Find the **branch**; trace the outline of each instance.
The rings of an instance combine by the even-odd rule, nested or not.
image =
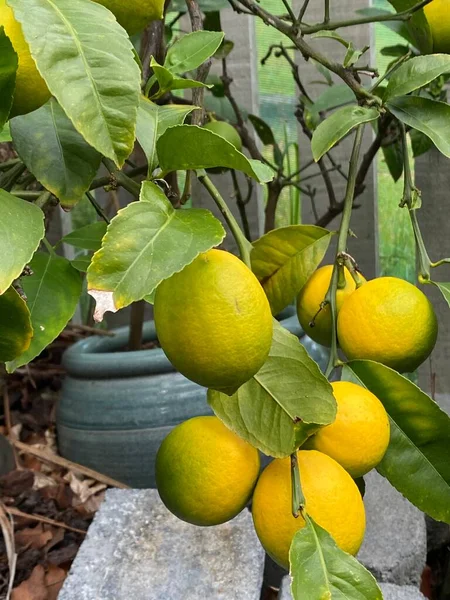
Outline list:
[[[194,105],[200,107],[200,109],[193,111],[191,123],[194,125],[202,125],[204,120],[204,110],[203,106],[204,88],[200,87],[192,89],[192,101]],[[196,0],[186,0],[186,2],[191,22],[192,32],[203,30],[203,18],[202,13]],[[200,66],[197,71],[196,80],[202,83],[206,81],[212,62],[211,58]]]

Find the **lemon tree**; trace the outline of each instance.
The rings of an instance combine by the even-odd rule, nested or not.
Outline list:
[[[374,10],[339,21],[329,0],[307,0],[298,15],[286,1],[282,17],[255,0],[234,0],[234,6],[276,29],[283,43],[272,45],[267,59],[287,60],[300,93],[295,118],[309,141],[314,162],[293,164],[298,148],[278,138],[262,117],[247,114],[236,102],[226,60],[234,45],[221,30],[219,10],[225,2],[78,0],[0,0],[0,134],[1,146],[0,181],[0,357],[9,373],[38,357],[71,320],[78,303],[91,303],[96,321],[131,305],[130,349],[140,349],[142,334],[142,302],[153,304],[160,345],[176,369],[205,388],[214,416],[189,420],[177,426],[162,443],[157,460],[157,480],[161,499],[176,516],[196,525],[212,526],[233,518],[252,501],[255,529],[268,554],[291,571],[294,599],[381,599],[377,582],[354,557],[364,537],[364,506],[356,480],[375,467],[404,497],[433,518],[450,524],[450,418],[406,376],[429,357],[439,333],[435,312],[423,291],[436,285],[450,305],[450,284],[433,275],[449,258],[428,256],[417,216],[426,197],[414,185],[408,149],[410,135],[416,155],[433,145],[450,158],[450,106],[446,99],[450,68],[448,0],[391,0],[392,13]],[[404,193],[397,201],[410,218],[418,259],[418,286],[392,277],[366,281],[350,251],[351,214],[371,164],[381,147],[394,175],[404,173]],[[370,84],[364,84],[367,48],[358,48],[346,36],[347,27],[369,22],[383,22],[405,38],[390,67]],[[330,348],[328,365],[324,374],[299,340],[273,318],[294,302],[305,333]],[[331,204],[312,224],[299,224],[298,190],[314,202],[316,190],[302,176],[306,168],[322,179]],[[56,207],[74,211],[88,205],[94,217],[52,244],[46,237]],[[289,52],[314,62],[328,89],[314,100]],[[265,198],[264,235],[252,240],[246,209],[256,187]],[[127,191],[130,201],[123,207],[101,205],[94,194],[99,189]],[[163,16],[170,8],[190,15],[192,32],[181,32]],[[336,164],[332,149],[345,138],[353,143],[347,166]],[[290,223],[275,229],[280,200],[288,197]],[[324,7],[324,22],[311,24],[307,6],[313,2]],[[211,206],[197,209],[195,182],[206,190]],[[364,129],[376,131],[371,150],[362,157]],[[329,169],[345,179],[345,194],[340,198]],[[320,47],[323,38],[343,51],[342,59]],[[259,451],[274,459],[260,475]],[[76,248],[74,260],[61,255],[62,243]],[[234,188],[227,198],[219,191],[227,180]],[[211,62],[223,74],[207,77]]]

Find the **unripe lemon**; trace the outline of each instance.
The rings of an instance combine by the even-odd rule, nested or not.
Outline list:
[[[423,8],[430,27],[433,39],[433,51],[436,53],[450,53],[450,0],[434,0]]]
[[[200,255],[189,265],[159,285],[155,294],[154,315],[157,334],[162,348],[176,369],[188,378],[203,386],[221,391],[238,387],[255,375],[265,362],[270,349],[273,329],[270,307],[263,289],[254,274],[236,257],[225,251],[214,249]]]
[[[26,114],[35,110],[44,104],[50,97],[50,93],[45,82],[38,71],[35,62],[31,55],[29,47],[23,35],[22,28],[19,22],[14,18],[14,14],[11,8],[6,5],[6,0],[0,0],[0,26],[4,27],[5,33],[10,40],[14,49],[18,56],[18,69],[16,75],[16,81],[13,104],[11,110],[10,117]]]
[[[297,313],[299,321],[303,329],[308,336],[318,343],[327,346],[331,346],[331,338],[332,326],[331,309],[329,305],[320,310],[320,305],[324,300],[330,285],[333,269],[333,265],[326,265],[316,270],[308,280],[302,289],[297,299]],[[337,311],[339,311],[346,297],[355,291],[356,285],[349,271],[344,266],[345,282],[345,287],[337,290]]]
[[[337,403],[337,413],[335,421],[331,424],[321,429],[307,441],[304,447],[314,449],[326,454],[335,460],[354,478],[361,477],[377,466],[382,459],[388,447],[390,436],[390,426],[389,419],[384,407],[378,398],[367,389],[353,383],[341,381],[332,383],[333,393]]]
[[[141,31],[147,26],[149,22],[162,19],[164,15],[164,0],[93,0],[109,9],[115,15],[117,20],[131,36],[132,35]]]
[[[223,121],[211,121],[204,125],[204,128],[224,138],[234,146],[238,151],[242,151],[242,141],[239,134],[235,128],[230,123]]]
[[[436,316],[433,307],[427,298],[417,287],[406,281],[393,277],[380,277],[364,284],[346,299],[339,313],[337,326],[340,345],[349,359],[368,359],[382,363],[400,372],[412,372],[429,356],[436,342],[438,329]]]
[[[328,531],[341,549],[353,555],[357,553],[363,540],[365,528],[365,509],[359,489],[348,473],[333,458],[314,450],[300,450],[298,454],[298,459],[302,489],[305,499],[306,512],[323,528]],[[275,460],[267,466],[258,480],[253,497],[252,512],[256,532],[263,546],[272,559],[285,568],[289,569],[289,550],[294,534],[306,524],[303,517],[294,518],[292,514],[292,503],[290,458]]]
[[[204,526],[217,525],[232,519],[243,510],[250,498],[259,473],[260,463],[258,451],[226,427],[217,417],[211,416],[193,418],[175,427],[164,440],[158,452],[156,460],[156,482],[161,499],[169,510],[179,518],[192,524]]]

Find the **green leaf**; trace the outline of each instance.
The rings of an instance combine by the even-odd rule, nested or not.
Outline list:
[[[12,140],[10,133],[10,130],[9,123],[6,123],[2,129],[0,129],[0,143],[11,142]]]
[[[140,201],[131,203],[119,212],[109,225],[100,250],[95,253],[88,271],[88,288],[90,295],[95,298],[97,304],[95,316],[96,320],[102,320],[105,311],[114,312],[149,295],[162,281],[192,262],[200,254],[219,244],[225,236],[225,232],[220,222],[206,209],[174,209],[159,187],[148,181],[143,183]]]
[[[390,173],[394,181],[398,181],[401,176],[402,177],[404,164],[403,160],[403,150],[401,141],[398,140],[393,143],[387,146],[382,146],[383,155],[387,165]]]
[[[441,292],[444,298],[450,307],[450,283],[447,283],[433,282],[439,289]]]
[[[224,32],[206,31],[197,31],[183,36],[172,45],[168,50],[164,64],[164,67],[173,73],[179,74],[194,70],[204,63],[209,58],[215,54],[221,44],[224,37]]]
[[[133,47],[125,31],[117,22],[111,12],[101,5],[89,0],[36,0],[8,0],[17,20],[21,23],[23,31],[39,70],[46,82],[48,87],[76,128],[89,144],[121,167],[133,149],[135,137],[135,128],[140,91],[140,70],[134,59]]]
[[[18,57],[9,39],[6,35],[2,25],[0,28],[0,130],[8,119],[9,114],[12,106],[13,100],[18,62]]]
[[[385,92],[384,100],[387,101],[394,97],[406,95],[426,85],[441,75],[450,72],[450,56],[445,54],[436,54],[427,56],[420,56],[412,58],[403,64],[392,74]]]
[[[5,191],[0,189],[0,294],[4,293],[10,286],[14,280],[20,276],[25,266],[31,259],[45,233],[44,224],[44,213],[36,206],[12,195]]]
[[[176,125],[183,124],[185,119],[189,113],[193,111],[196,107],[192,106],[176,105],[171,104],[160,106],[153,103],[142,95],[138,112],[137,127],[136,131],[137,139],[141,146],[146,156],[149,166],[149,176],[158,165],[158,160],[156,150],[156,143],[159,138],[168,128]]]
[[[413,15],[405,25],[409,33],[414,41],[414,45],[424,54],[430,54],[433,50],[433,41],[430,27],[424,13],[423,9],[415,11]],[[417,5],[417,0],[389,0],[390,4],[395,8],[397,12],[402,12],[410,9]]]
[[[14,141],[14,146],[22,160],[40,183],[58,198],[63,208],[70,209],[78,202],[89,188],[97,172],[101,162],[101,155],[87,143],[84,139],[76,130],[62,109],[54,99],[50,99],[45,105],[32,113],[14,118],[11,122],[11,130]]]
[[[248,118],[252,124],[259,138],[264,145],[275,145],[276,141],[272,130],[268,124],[264,120],[257,116],[249,113]]]
[[[158,64],[156,60],[152,57],[151,64],[151,68],[153,69],[154,75],[159,85],[159,90],[150,97],[153,99],[157,99],[161,97],[169,91],[177,89],[204,88],[211,88],[212,86],[195,80],[178,77],[175,77],[171,71]],[[152,79],[148,85],[149,89],[152,85]]]
[[[327,531],[320,527],[311,517],[306,516],[306,525],[295,534],[290,550],[290,560],[292,581],[291,588],[293,600],[336,600],[349,599],[382,600],[383,596],[373,575],[351,555],[341,550]]]
[[[430,138],[419,131],[414,129],[412,129],[409,133],[411,140],[413,154],[414,158],[416,158],[429,151],[433,147],[433,143]]]
[[[274,335],[271,349],[267,361],[256,375],[242,386],[232,396],[216,391],[208,390],[208,401],[217,416],[231,429],[247,441],[268,455],[280,458],[290,455],[311,435],[321,427],[334,421],[336,413],[336,403],[332,394],[330,385],[320,371],[318,366],[309,356],[297,337],[291,334],[274,320]]]
[[[354,128],[360,124],[375,121],[379,116],[379,111],[375,108],[369,108],[352,105],[343,107],[332,114],[315,129],[312,139],[312,150],[314,159],[317,161]]]
[[[357,50],[354,46],[352,42],[345,39],[335,31],[331,30],[322,30],[313,34],[310,38],[329,38],[339,42],[346,48],[347,48],[347,52],[343,62],[343,67],[349,67],[355,64],[363,54],[367,51],[369,47],[367,46],[361,50]]]
[[[30,264],[33,275],[22,278],[21,284],[26,295],[34,333],[29,348],[13,361],[7,363],[7,371],[12,372],[19,367],[28,363],[41,353],[62,331],[74,314],[82,289],[82,281],[79,273],[73,268],[68,260],[53,254],[36,253]]]
[[[448,450],[450,443],[450,418],[436,403],[413,383],[392,369],[373,361],[359,360],[348,363],[344,369],[345,379],[351,376],[358,383],[368,388],[383,404],[390,418],[391,428],[391,440],[387,451],[377,470],[415,506],[435,519],[450,523],[450,462],[448,458]]]
[[[31,323],[29,310],[25,302],[14,288],[10,287],[4,294],[0,295],[0,362],[6,362],[14,359],[29,347],[33,333],[33,329]]]
[[[311,109],[316,112],[328,111],[335,108],[351,103],[355,102],[355,96],[352,90],[347,85],[343,84],[339,85],[334,85],[327,88],[312,105]]]
[[[259,161],[248,159],[230,143],[220,136],[206,129],[190,125],[179,125],[168,129],[157,142],[157,151],[161,169],[166,173],[177,170],[192,170],[219,167],[224,167],[241,171],[258,181],[264,183],[272,180],[274,175],[272,169]]]
[[[88,269],[92,259],[92,254],[84,254],[86,255],[81,255],[71,260],[71,264],[76,270],[81,272],[83,273],[87,272]]]
[[[101,247],[102,240],[107,230],[107,224],[103,221],[99,221],[80,228],[68,234],[61,239],[61,243],[69,244],[78,248],[95,251],[99,250]]]
[[[447,103],[433,101],[429,99],[413,96],[402,96],[391,99],[387,104],[389,111],[402,122],[411,127],[420,131],[429,137],[444,156],[450,157],[450,107]]]
[[[252,269],[262,284],[270,303],[273,315],[277,314],[292,302],[324,257],[330,242],[332,234],[325,229],[310,225],[293,225],[274,230],[266,234],[253,243],[254,248],[251,254]]]

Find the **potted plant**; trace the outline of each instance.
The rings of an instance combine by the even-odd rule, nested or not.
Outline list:
[[[325,0],[323,23],[306,24],[308,0],[297,15],[285,0],[286,15],[275,15],[253,0],[231,1],[235,10],[259,17],[329,78],[333,72],[347,87],[342,107],[333,90],[316,107],[284,42],[270,49],[290,65],[301,99],[295,115],[311,146],[318,173],[326,185],[331,205],[314,226],[298,223],[298,197],[290,195],[290,221],[275,229],[277,208],[285,190],[300,189],[314,200],[315,192],[299,179],[305,165],[291,168],[290,144],[277,142],[269,125],[255,116],[245,116],[234,99],[226,57],[232,46],[218,29],[216,14],[210,31],[202,29],[203,17],[196,0],[186,0],[193,33],[174,37],[166,49],[161,19],[154,22],[141,49],[142,65],[128,35],[107,7],[91,0],[9,0],[0,7],[0,41],[4,66],[0,110],[3,141],[12,141],[19,157],[0,164],[0,221],[9,234],[0,238],[0,358],[10,371],[33,360],[59,334],[71,318],[81,296],[85,268],[87,290],[96,303],[95,319],[133,305],[130,330],[118,330],[113,337],[91,338],[68,352],[65,361],[70,374],[59,414],[60,439],[84,461],[83,452],[100,442],[106,428],[89,437],[87,431],[102,422],[122,420],[124,428],[141,427],[141,441],[131,448],[118,430],[103,447],[115,452],[125,477],[138,482],[139,470],[126,474],[126,454],[154,452],[161,432],[156,430],[205,411],[203,384],[226,444],[251,445],[252,478],[237,506],[242,509],[256,482],[255,500],[260,514],[276,510],[280,497],[289,498],[282,516],[289,528],[255,519],[261,541],[279,562],[291,568],[293,597],[330,595],[345,581],[345,597],[379,599],[382,595],[373,577],[350,555],[362,540],[364,508],[354,481],[370,467],[350,464],[335,451],[371,442],[371,435],[343,435],[341,444],[326,444],[332,426],[342,427],[339,390],[352,389],[375,403],[391,433],[370,463],[414,504],[436,519],[449,522],[447,440],[450,434],[450,418],[404,375],[427,358],[436,340],[437,325],[432,307],[421,291],[400,279],[379,278],[365,282],[351,253],[350,224],[354,199],[363,189],[365,176],[379,148],[397,144],[405,183],[401,206],[410,217],[419,259],[419,283],[432,284],[432,270],[449,259],[429,260],[417,219],[421,199],[412,179],[408,141],[410,127],[429,138],[445,154],[450,156],[444,81],[450,62],[448,54],[433,54],[433,21],[426,7],[437,0],[413,1],[391,20],[404,22],[408,42],[413,45],[371,84],[362,84],[362,78],[376,73],[359,62],[367,49],[358,49],[335,30],[358,24],[388,20],[384,13],[335,22],[329,2]],[[93,253],[70,262],[46,238],[46,220],[55,202],[68,211],[86,195],[102,219],[68,235]],[[250,157],[240,151],[236,144],[206,127],[203,100],[211,57],[222,61],[221,85],[214,91],[233,108],[235,127]],[[286,326],[272,320],[302,292],[301,307],[315,307],[306,333],[314,338],[319,324],[330,347],[325,374]],[[313,505],[304,457],[311,456],[346,483],[324,505],[338,512],[326,525]],[[266,190],[266,234],[252,241],[245,234],[245,202],[236,171]],[[163,443],[160,494],[176,513],[181,486],[173,486],[170,469],[184,465],[184,478],[195,465],[173,442]],[[102,187],[125,188],[134,199],[109,220],[91,192]],[[220,168],[232,180],[242,222],[242,229],[207,170]],[[334,527],[345,503],[345,488],[352,496],[355,527],[351,544],[342,543]],[[267,493],[281,463],[274,461],[257,482],[256,450],[282,461],[284,474],[277,494]],[[222,217],[188,205],[194,178],[203,186]],[[330,38],[347,50],[339,63],[310,43],[310,36]],[[333,162],[332,149],[346,136],[352,138],[352,152],[345,172]],[[342,171],[347,185],[344,199],[337,200],[329,175],[330,168]],[[329,246],[336,241],[327,281],[312,285]],[[225,238],[224,223],[237,244],[240,260],[218,248]],[[360,157],[365,124],[372,123],[377,133],[367,155]],[[142,301],[154,303],[156,324],[143,324]],[[145,164],[128,163],[137,139],[145,155]],[[273,552],[271,536],[288,531],[290,536]],[[156,331],[162,348],[138,350],[144,340],[155,340]],[[324,227],[338,214],[342,216],[337,236]],[[192,88],[192,103],[183,102],[174,91]],[[342,366],[344,388],[329,385]],[[95,179],[101,162],[110,175]],[[181,373],[173,374],[163,349]],[[123,411],[122,398],[131,403],[134,412]],[[310,286],[319,299],[304,300]],[[305,567],[305,556],[321,556]],[[435,283],[448,297],[448,284]],[[213,464],[218,454],[200,457]],[[162,8],[144,18],[162,17]],[[189,509],[178,512],[189,521]],[[170,421],[160,418],[168,409]]]

